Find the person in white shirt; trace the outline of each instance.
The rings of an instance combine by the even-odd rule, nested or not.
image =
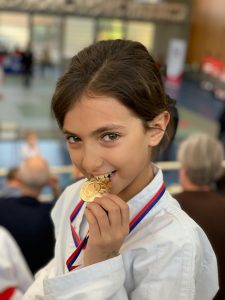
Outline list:
[[[37,274],[35,282],[25,294],[24,299],[61,299],[72,300],[76,299],[121,300],[131,299],[170,300],[212,300],[218,289],[218,277],[216,257],[204,232],[180,207],[178,203],[167,191],[163,182],[162,172],[151,161],[152,149],[169,141],[172,124],[169,111],[173,101],[165,95],[160,74],[154,61],[144,46],[138,42],[123,40],[99,42],[86,48],[74,56],[66,73],[59,79],[52,100],[52,110],[65,137],[72,162],[89,180],[103,175],[110,178],[111,191],[95,198],[93,202],[86,204],[80,197],[80,190],[86,179],[81,180],[67,188],[56,203],[52,213],[56,236],[55,257],[48,265]]]
[[[32,131],[28,131],[26,134],[25,141],[21,146],[21,156],[22,160],[37,156],[41,156],[41,152],[38,143],[38,138],[36,133]]]
[[[1,244],[0,251],[0,299],[6,299],[17,300],[22,299],[23,295],[33,281],[33,277],[21,252],[15,240],[11,235],[4,227],[0,226],[0,246]]]

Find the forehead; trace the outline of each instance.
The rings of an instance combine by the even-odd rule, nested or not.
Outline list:
[[[78,127],[82,126],[89,127],[89,126],[97,128],[103,126],[108,123],[125,124],[129,124],[132,119],[142,121],[135,116],[131,110],[122,104],[116,99],[108,96],[103,96],[93,97],[83,96],[72,108],[66,115],[64,121],[64,128],[69,129],[68,127]]]

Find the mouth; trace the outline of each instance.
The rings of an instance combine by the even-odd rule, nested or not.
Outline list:
[[[116,171],[113,171],[111,172],[100,175],[95,175],[94,178],[100,180],[106,179],[109,178],[109,180]]]

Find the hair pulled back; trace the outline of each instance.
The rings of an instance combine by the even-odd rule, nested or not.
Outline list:
[[[174,101],[165,95],[163,84],[160,73],[156,64],[152,57],[144,46],[140,42],[125,40],[110,40],[106,41],[102,41],[85,48],[72,58],[71,62],[68,69],[58,81],[56,87],[52,100],[51,108],[61,129],[63,128],[64,120],[66,114],[74,105],[80,99],[83,94],[89,95],[100,96],[106,95],[117,99],[143,121],[144,125],[165,110],[170,111],[170,105],[173,105]],[[172,129],[168,128],[169,136]]]

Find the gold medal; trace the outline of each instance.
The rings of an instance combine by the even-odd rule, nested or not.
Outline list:
[[[111,183],[110,178],[106,177],[108,178],[103,178],[101,179],[97,178],[93,178],[84,182],[84,183],[81,188],[80,192],[80,196],[82,200],[87,202],[91,202],[93,201],[95,197],[100,196],[104,193],[109,192],[111,187]]]

